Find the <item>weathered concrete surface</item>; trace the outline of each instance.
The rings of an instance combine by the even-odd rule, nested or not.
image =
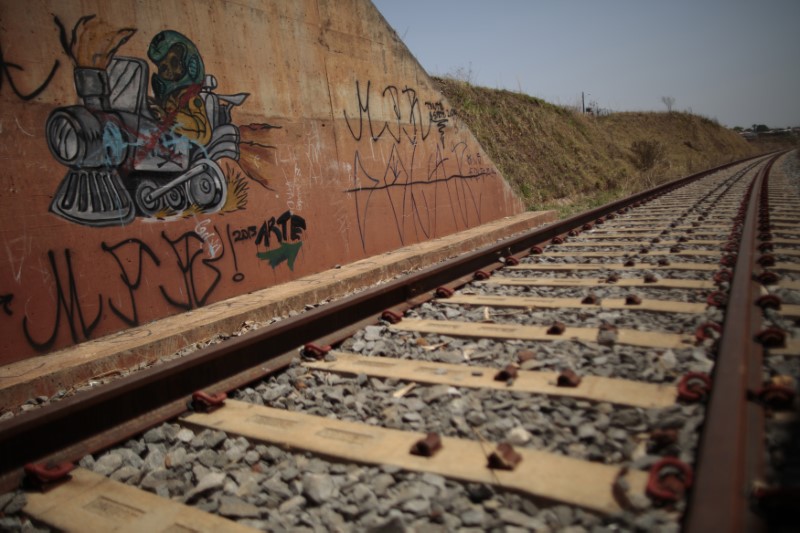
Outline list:
[[[28,359],[0,367],[0,405],[11,408],[39,395],[51,396],[60,390],[68,390],[94,380],[119,374],[121,370],[148,365],[191,344],[208,340],[218,334],[239,331],[246,321],[266,321],[273,317],[301,311],[308,302],[319,302],[343,297],[362,287],[391,279],[413,270],[418,270],[508,237],[512,235],[555,220],[555,211],[525,213],[491,222],[478,227],[388,252],[272,287],[209,305],[199,309],[126,330],[54,352],[45,357]]]
[[[0,221],[0,329],[3,337],[0,364],[7,364],[206,306],[401,247],[448,234],[522,212],[522,206],[446,100],[368,0],[184,0],[54,1],[0,2]]]

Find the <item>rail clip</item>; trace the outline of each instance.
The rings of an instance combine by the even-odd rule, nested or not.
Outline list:
[[[780,297],[774,294],[767,294],[763,295],[756,299],[755,304],[759,307],[763,309],[767,309],[780,310],[782,302]]]
[[[384,310],[381,315],[381,319],[390,323],[391,324],[396,324],[402,321],[402,314],[396,312],[391,310]]]
[[[190,403],[190,407],[194,412],[210,413],[224,406],[224,403],[227,398],[227,394],[225,392],[221,392],[214,395],[209,394],[204,391],[197,391],[192,394],[192,398]]]
[[[522,461],[522,457],[508,442],[502,442],[497,445],[496,450],[491,453],[488,458],[488,467],[492,469],[508,470],[512,470]]]
[[[708,374],[697,372],[689,372],[683,376],[677,386],[679,399],[692,402],[703,400],[710,393],[711,387],[711,380]]]
[[[331,351],[332,347],[330,345],[320,346],[314,343],[306,343],[301,354],[306,357],[319,360],[323,359],[327,353]]]
[[[24,485],[31,488],[42,492],[46,492],[59,485],[71,479],[70,472],[75,469],[75,465],[71,462],[63,462],[61,463],[30,463],[25,465],[24,470],[25,474]]]
[[[413,444],[410,450],[410,454],[426,457],[431,457],[443,448],[440,435],[434,431],[426,434],[425,438],[419,440]]]
[[[778,348],[785,347],[786,343],[786,332],[779,328],[775,327],[768,327],[756,334],[755,338],[764,348]]]
[[[566,369],[561,371],[557,379],[556,383],[558,387],[574,388],[579,386],[581,382],[581,377],[572,370],[570,369]]]
[[[510,380],[514,380],[518,375],[518,370],[517,366],[513,364],[509,364],[503,369],[497,372],[494,378],[495,382],[496,381],[508,382]]]
[[[768,383],[762,387],[748,394],[749,398],[774,411],[784,411],[792,409],[796,393],[793,387],[774,383]]]
[[[676,458],[672,457],[665,457],[653,465],[650,470],[646,491],[647,495],[652,499],[661,502],[675,502],[682,498],[686,491],[692,486],[693,480],[693,472],[690,466]]]

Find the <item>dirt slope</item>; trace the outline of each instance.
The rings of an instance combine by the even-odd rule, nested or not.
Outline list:
[[[558,208],[565,213],[604,203],[615,197],[627,194],[716,165],[762,152],[763,148],[749,144],[736,133],[704,117],[684,113],[626,112],[596,117],[554,105],[524,94],[478,87],[458,80],[436,78],[439,87],[507,179],[524,199],[529,209]]]

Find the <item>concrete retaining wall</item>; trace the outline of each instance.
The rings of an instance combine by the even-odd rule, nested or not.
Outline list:
[[[521,212],[523,207],[453,109],[368,0],[157,0],[84,1],[3,2],[0,6],[0,218],[0,326],[4,339],[0,364],[17,361],[394,249]]]

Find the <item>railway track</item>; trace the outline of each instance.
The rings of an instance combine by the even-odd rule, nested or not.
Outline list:
[[[796,501],[798,443],[796,381],[800,374],[800,345],[794,338],[800,307],[800,167],[794,154],[745,162],[653,190],[387,284],[92,391],[0,424],[4,489],[21,481],[23,464],[28,464],[25,484],[57,485],[47,492],[11,492],[0,498],[0,508],[12,514],[22,510],[37,523],[63,529],[104,529],[123,521],[138,529],[152,523],[193,529],[340,530],[388,529],[444,530],[709,530],[740,531],[789,525],[785,502]],[[75,471],[61,462],[81,458]]]

